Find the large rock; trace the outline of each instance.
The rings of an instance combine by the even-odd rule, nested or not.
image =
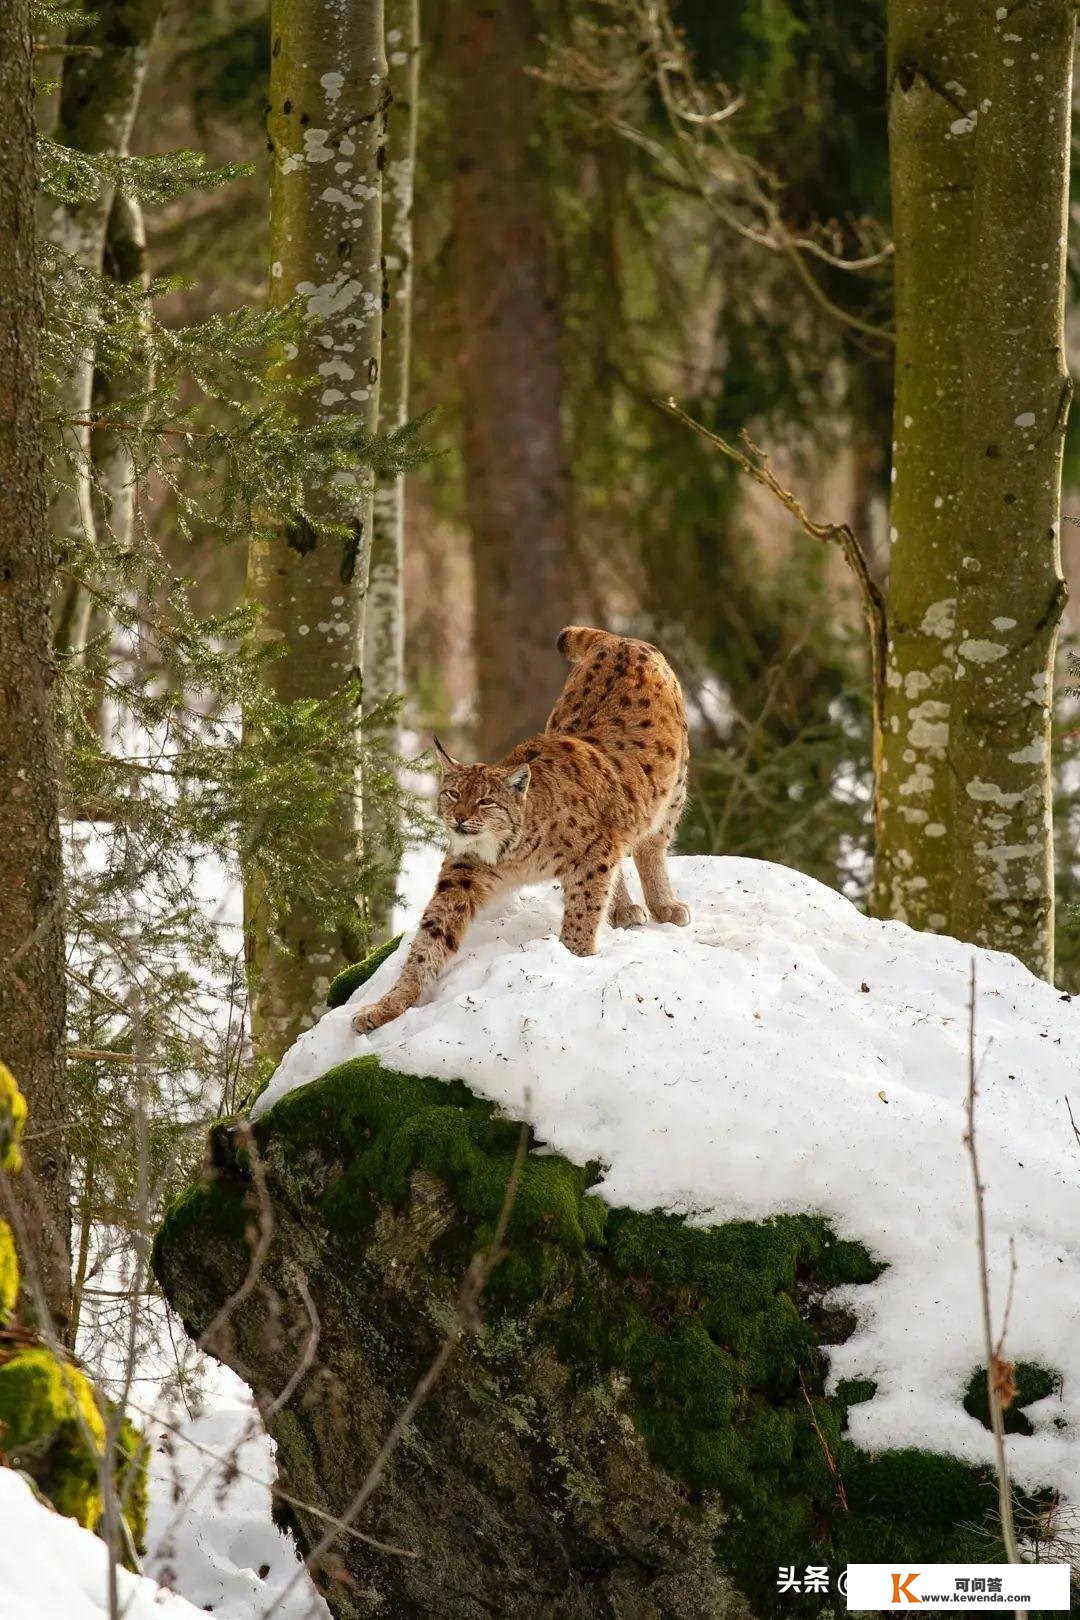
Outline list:
[[[588,1191],[597,1173],[549,1153],[529,1152],[512,1209],[504,1253],[480,1310],[356,1525],[401,1553],[343,1536],[318,1579],[338,1620],[373,1615],[669,1620],[822,1610],[822,1598],[777,1597],[777,1566],[828,1565],[834,1582],[848,1558],[991,1559],[998,1549],[990,1521],[996,1492],[990,1474],[949,1457],[907,1450],[869,1455],[844,1435],[847,1406],[873,1397],[873,1385],[847,1386],[826,1397],[822,1345],[844,1339],[852,1319],[822,1304],[830,1287],[870,1281],[879,1268],[858,1244],[837,1241],[822,1217],[794,1215],[699,1229],[670,1214],[613,1209]],[[460,1085],[394,1073],[365,1056],[287,1095],[251,1126],[222,1125],[213,1132],[206,1176],[171,1209],[154,1247],[156,1275],[187,1327],[251,1385],[277,1445],[282,1488],[302,1504],[290,1514],[302,1551],[314,1547],[329,1515],[345,1513],[394,1422],[457,1317],[460,1288],[472,1256],[491,1239],[514,1162],[520,1129]],[[318,1347],[305,1368],[317,1319]]]

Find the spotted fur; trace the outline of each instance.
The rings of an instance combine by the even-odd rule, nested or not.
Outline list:
[[[665,859],[686,800],[688,741],[682,695],[676,677],[661,653],[649,643],[582,626],[562,630],[557,645],[573,666],[544,732],[520,745],[499,765],[463,765],[436,743],[443,769],[437,809],[448,830],[448,854],[397,984],[380,1001],[359,1010],[353,1028],[366,1033],[411,1008],[457,950],[474,915],[504,891],[554,877],[563,887],[564,907],[561,941],[576,955],[595,954],[600,923],[607,916],[619,927],[643,925],[646,914],[632,903],[620,862],[632,853],[648,910],[656,921],[685,925],[690,915],[671,887]]]

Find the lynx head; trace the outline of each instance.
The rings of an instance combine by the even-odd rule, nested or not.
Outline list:
[[[465,765],[451,757],[435,737],[435,747],[443,770],[437,803],[440,816],[448,830],[448,846],[451,854],[494,864],[512,851],[520,841],[524,824],[525,803],[530,779],[529,764],[511,766]]]

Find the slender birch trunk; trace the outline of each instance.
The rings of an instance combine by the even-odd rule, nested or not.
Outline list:
[[[1071,389],[1064,358],[1063,313],[1072,59],[1076,12],[1071,0],[1029,0],[1023,5],[964,4],[944,13],[935,0],[891,0],[889,113],[896,268],[897,345],[888,659],[875,902],[877,913],[1017,954],[1036,974],[1052,976],[1054,911],[1051,823],[1050,724],[1055,641],[1065,595],[1059,544],[1061,452]]]
[[[538,115],[535,83],[526,72],[538,28],[532,0],[506,0],[494,7],[452,0],[448,21],[452,83],[451,133],[454,169],[454,242],[465,430],[466,494],[474,557],[477,668],[480,704],[479,747],[483,759],[498,759],[526,734],[542,728],[565,671],[553,645],[559,629],[573,617],[572,486],[563,429],[562,327],[555,276],[554,230],[549,184],[537,157]]]
[[[71,32],[70,43],[94,48],[96,54],[65,57],[55,139],[81,152],[127,155],[150,48],[164,0],[106,0],[93,8],[93,21]],[[57,405],[66,420],[61,435],[65,463],[54,470],[58,489],[51,508],[51,527],[60,559],[94,552],[97,538],[91,434],[88,424],[93,398],[95,351],[90,344],[79,353],[57,387]],[[70,204],[52,200],[44,210],[44,232],[81,269],[96,275],[101,273],[110,218],[114,209],[115,187],[104,183],[92,198]],[[84,593],[69,582],[59,606],[57,645],[77,651],[84,647],[90,612]]]
[[[321,379],[298,407],[305,421],[328,421],[346,414],[373,431],[378,427],[382,312],[381,207],[388,93],[382,0],[341,0],[331,7],[316,0],[273,0],[271,11],[272,58],[268,128],[272,152],[270,297],[280,307],[300,296],[319,325],[287,363],[294,376]],[[318,527],[319,509],[327,510],[327,491],[305,492],[315,523],[251,543],[248,596],[262,611],[261,634],[285,649],[268,667],[267,678],[282,701],[329,697],[362,671],[373,486],[368,472],[349,474],[356,495],[350,534],[345,538]],[[295,907],[280,932],[272,933],[260,901],[256,850],[246,889],[248,951],[253,980],[253,1034],[260,1056],[277,1057],[320,1012],[330,980],[358,947],[349,924],[330,932],[302,907]],[[361,819],[359,782],[321,832],[319,842],[325,872],[357,919]]]
[[[102,517],[118,547],[124,548],[130,543],[134,524],[137,492],[128,438],[102,426],[93,433],[92,453]],[[138,283],[144,293],[149,291],[150,282],[144,217],[138,200],[116,193],[107,225],[103,269],[112,281],[123,286]],[[155,372],[148,340],[132,368],[120,379],[106,379],[100,389],[103,412],[138,428],[146,419],[146,407],[132,406],[132,399],[145,399],[153,385]]]
[[[59,1332],[64,1333],[70,1310],[70,1156],[67,1133],[70,1122],[64,1070],[65,1002],[62,875],[58,777],[52,694],[54,676],[50,616],[53,570],[46,511],[38,350],[43,309],[37,258],[30,0],[6,0],[0,11],[0,359],[0,703],[0,1038],[2,1054],[27,1099],[32,1125],[24,1139],[25,1173],[17,1186],[29,1251],[22,1255],[24,1273],[39,1276]]]
[[[385,431],[405,425],[409,415],[410,333],[411,321],[414,181],[419,91],[419,0],[386,0],[385,16],[391,102],[388,109],[382,219],[384,284],[379,426]],[[404,611],[405,477],[401,475],[375,483],[371,556],[364,645],[364,707],[366,713],[404,690]],[[398,871],[395,829],[387,827],[378,804],[364,801],[365,851],[383,866],[383,874],[369,900],[369,915],[379,938],[389,935]],[[397,727],[390,742],[397,753]]]

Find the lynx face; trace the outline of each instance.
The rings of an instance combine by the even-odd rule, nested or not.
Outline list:
[[[464,857],[494,865],[516,847],[521,838],[530,773],[528,764],[506,769],[481,765],[466,766],[454,761],[440,749],[444,764],[442,781],[438,798],[438,811],[447,829],[449,851],[453,856]]]

